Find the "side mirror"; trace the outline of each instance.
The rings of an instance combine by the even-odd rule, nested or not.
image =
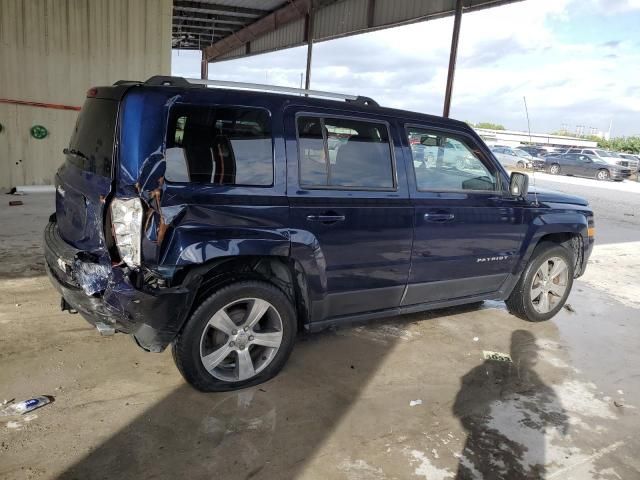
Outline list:
[[[514,197],[518,197],[523,198],[527,195],[529,182],[529,179],[527,174],[516,172],[512,172],[510,178],[509,190],[511,195]]]

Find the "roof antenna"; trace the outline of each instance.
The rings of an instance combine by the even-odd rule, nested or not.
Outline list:
[[[535,206],[539,206],[537,194],[536,182],[535,173],[536,170],[534,161],[532,163],[533,169],[532,174],[534,190],[534,196]],[[526,115],[528,127],[529,143],[532,144],[531,130],[527,104],[526,100],[526,96],[523,96],[524,104]]]

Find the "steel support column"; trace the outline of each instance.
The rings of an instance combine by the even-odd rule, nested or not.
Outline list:
[[[314,4],[313,0],[312,0],[309,11],[306,18],[305,31],[306,29],[307,51],[306,63],[305,82],[305,89],[310,90],[311,73],[311,69],[313,48],[313,40],[314,18]]]
[[[444,103],[443,114],[444,117],[449,117],[455,72],[459,37],[461,23],[463,0],[456,0],[455,16],[452,37],[449,62],[447,81]]]
[[[208,79],[208,65],[209,63],[206,54],[205,50],[202,50],[201,67],[201,79],[205,80]]]

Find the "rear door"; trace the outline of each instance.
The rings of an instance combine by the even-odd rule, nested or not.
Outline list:
[[[119,101],[105,95],[87,98],[79,115],[70,140],[69,146],[65,151],[65,161],[56,173],[56,216],[59,231],[63,239],[80,250],[95,251],[104,247],[103,220],[103,212],[104,200],[111,190],[113,159]],[[91,89],[98,93],[99,89]]]
[[[438,159],[434,165],[423,168],[413,168],[413,162],[408,162],[410,191],[415,209],[414,217],[415,231],[410,279],[403,305],[407,306],[489,294],[499,290],[517,261],[526,230],[521,203],[504,194],[508,177],[475,142],[475,138],[463,133],[453,133],[423,125],[406,125],[405,137],[420,134],[438,149]],[[462,168],[441,162],[451,144],[468,151],[468,160]],[[405,152],[410,156],[411,150],[405,147]]]
[[[581,168],[577,158],[582,155],[577,153],[570,153],[559,156],[559,161],[561,168],[561,172],[565,174],[574,175],[582,175]]]
[[[410,204],[404,167],[398,170],[395,160],[398,154],[399,137],[390,123],[361,115],[345,116],[343,112],[291,107],[285,113],[285,127],[287,139],[288,190],[292,229],[292,256],[303,265],[309,285],[312,321],[398,307],[409,275],[413,229],[412,208]]]

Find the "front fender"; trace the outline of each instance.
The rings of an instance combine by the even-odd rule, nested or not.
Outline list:
[[[516,264],[513,272],[514,274],[522,272],[529,261],[536,247],[545,236],[553,234],[561,234],[580,235],[585,249],[589,246],[588,231],[589,226],[587,216],[589,212],[585,210],[566,209],[559,205],[548,204],[555,210],[535,216],[528,222],[529,226],[523,244],[520,254],[520,260]]]

